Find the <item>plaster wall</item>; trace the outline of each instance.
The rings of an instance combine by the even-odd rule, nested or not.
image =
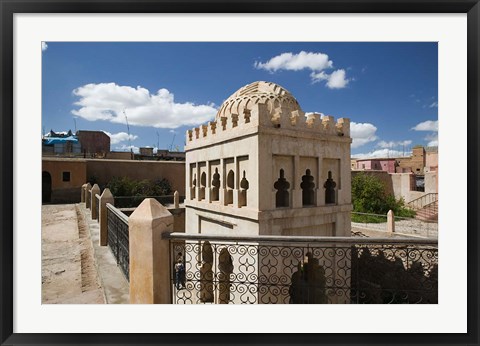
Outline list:
[[[48,172],[51,177],[51,203],[75,203],[80,202],[81,193],[80,190],[81,186],[86,182],[86,161],[82,159],[68,159],[42,158],[42,172]],[[63,181],[63,172],[70,172],[70,181]]]
[[[85,161],[87,162],[87,175],[86,179],[95,176],[99,185],[105,185],[108,181],[114,177],[118,177],[127,176],[133,179],[143,180],[144,179],[155,180],[165,178],[170,182],[173,191],[177,190],[180,195],[185,195],[185,163],[173,161],[146,161],[124,160],[106,160],[90,159]],[[84,181],[80,186],[86,182]]]

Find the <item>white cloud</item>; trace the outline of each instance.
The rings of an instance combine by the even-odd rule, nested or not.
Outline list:
[[[413,144],[411,140],[397,141],[391,141],[387,142],[382,140],[376,144],[382,148],[392,148],[406,146]]]
[[[335,71],[330,74],[328,74],[323,71],[319,72],[320,73],[312,72],[310,75],[314,84],[321,81],[327,81],[326,86],[331,89],[336,89],[343,88],[347,86],[351,79],[347,79],[345,70],[341,69]]]
[[[272,73],[281,70],[297,71],[306,69],[311,71],[310,76],[313,83],[324,81],[326,81],[326,86],[331,89],[338,89],[346,87],[351,79],[346,78],[346,73],[344,69],[339,69],[328,75],[324,70],[333,68],[333,62],[329,58],[327,54],[301,51],[299,54],[287,53],[283,53],[272,58],[264,63],[256,61],[253,66],[258,69],[263,69]]]
[[[346,87],[350,80],[346,78],[346,74],[344,69],[340,69],[331,73],[329,77],[328,81],[326,85],[331,89],[338,89]]]
[[[438,133],[435,132],[428,135],[424,138],[427,142],[428,140],[427,146],[438,146]]]
[[[120,132],[115,134],[110,133],[106,131],[102,131],[105,133],[110,137],[111,141],[111,145],[117,144],[122,142],[130,140],[134,140],[138,138],[138,136],[136,135],[131,135],[133,134],[128,135],[128,134],[124,132]]]
[[[48,47],[47,43],[42,41],[41,43],[41,47],[42,51],[46,51]]]
[[[350,126],[350,130],[352,139],[352,143],[351,148],[357,148],[363,145],[373,141],[377,140],[376,132],[377,128],[373,124],[367,123],[359,123],[351,122]]]
[[[438,102],[433,102],[433,103],[429,105],[429,108],[438,108]]]
[[[139,86],[135,88],[128,86],[120,86],[114,83],[101,83],[99,84],[87,84],[74,90],[73,94],[81,99],[74,104],[80,109],[72,110],[72,114],[90,121],[102,120],[124,124],[126,120],[123,112],[127,115],[129,125],[144,126],[150,126],[160,128],[175,128],[185,125],[197,125],[213,119],[217,111],[213,104],[197,105],[191,102],[181,103],[175,103],[173,93],[166,89],[161,89],[153,94],[148,90]]]
[[[412,130],[419,131],[429,131],[438,132],[438,121],[433,121],[429,120],[420,123],[413,127]]]
[[[135,153],[139,153],[139,147],[138,147],[131,145],[132,146],[125,145],[121,145],[123,146],[118,146],[113,149],[113,151],[128,151],[126,152],[133,151]]]
[[[264,63],[256,61],[254,65],[257,69],[263,69],[272,72],[280,70],[291,70],[296,71],[306,69],[314,71],[320,71],[333,66],[333,62],[329,59],[328,55],[321,53],[315,53],[302,51],[298,54],[288,53],[283,53],[270,59],[270,60]]]
[[[390,158],[403,157],[404,155],[403,151],[391,150],[384,148],[386,149],[381,149],[365,153],[355,154],[351,156],[358,159],[375,158]],[[410,156],[412,152],[405,152],[405,156]]]

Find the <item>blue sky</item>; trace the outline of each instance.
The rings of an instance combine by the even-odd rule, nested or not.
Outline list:
[[[88,42],[44,42],[42,46],[42,132],[76,130],[102,130],[111,136],[111,150],[123,151],[146,146],[163,149],[183,150],[186,130],[213,119],[222,102],[242,86],[260,80],[274,82],[289,90],[297,99],[304,112],[314,112],[351,119],[352,142],[352,157],[390,157],[408,154],[414,145],[438,145],[438,70],[437,43],[387,43],[259,42],[143,42],[120,43]],[[125,123],[128,118],[129,132]]]

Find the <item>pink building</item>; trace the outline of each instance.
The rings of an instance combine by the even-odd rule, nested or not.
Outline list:
[[[394,158],[373,158],[369,159],[357,159],[356,164],[356,170],[378,170],[385,171],[389,173],[395,173],[396,161]]]

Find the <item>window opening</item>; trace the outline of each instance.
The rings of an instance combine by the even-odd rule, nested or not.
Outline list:
[[[213,174],[212,187],[212,193],[211,200],[214,201],[219,201],[219,195],[220,179],[220,175],[218,172],[218,168],[215,168],[215,173]]]
[[[302,176],[302,182],[300,186],[302,189],[302,200],[303,206],[315,205],[315,194],[314,190],[315,186],[314,182],[314,178],[311,174],[311,173],[310,169],[307,169],[305,175]]]
[[[284,170],[280,168],[280,173],[279,171],[280,176],[276,182],[274,184],[274,188],[277,190],[276,195],[276,207],[288,207],[289,205],[289,192],[288,190],[290,186],[290,183],[285,179],[284,174]]]
[[[335,204],[336,202],[336,193],[335,189],[336,185],[335,181],[332,178],[332,173],[330,170],[328,173],[328,177],[324,185],[325,191],[325,204]]]
[[[249,183],[247,179],[246,178],[246,173],[247,172],[243,171],[243,176],[240,182],[240,191],[239,206],[247,206],[247,191],[249,187]]]
[[[234,174],[233,170],[230,170],[227,175],[227,189],[226,204],[233,204],[233,198],[234,180]]]
[[[69,182],[70,180],[70,172],[63,172],[62,175],[62,181],[65,182]]]

